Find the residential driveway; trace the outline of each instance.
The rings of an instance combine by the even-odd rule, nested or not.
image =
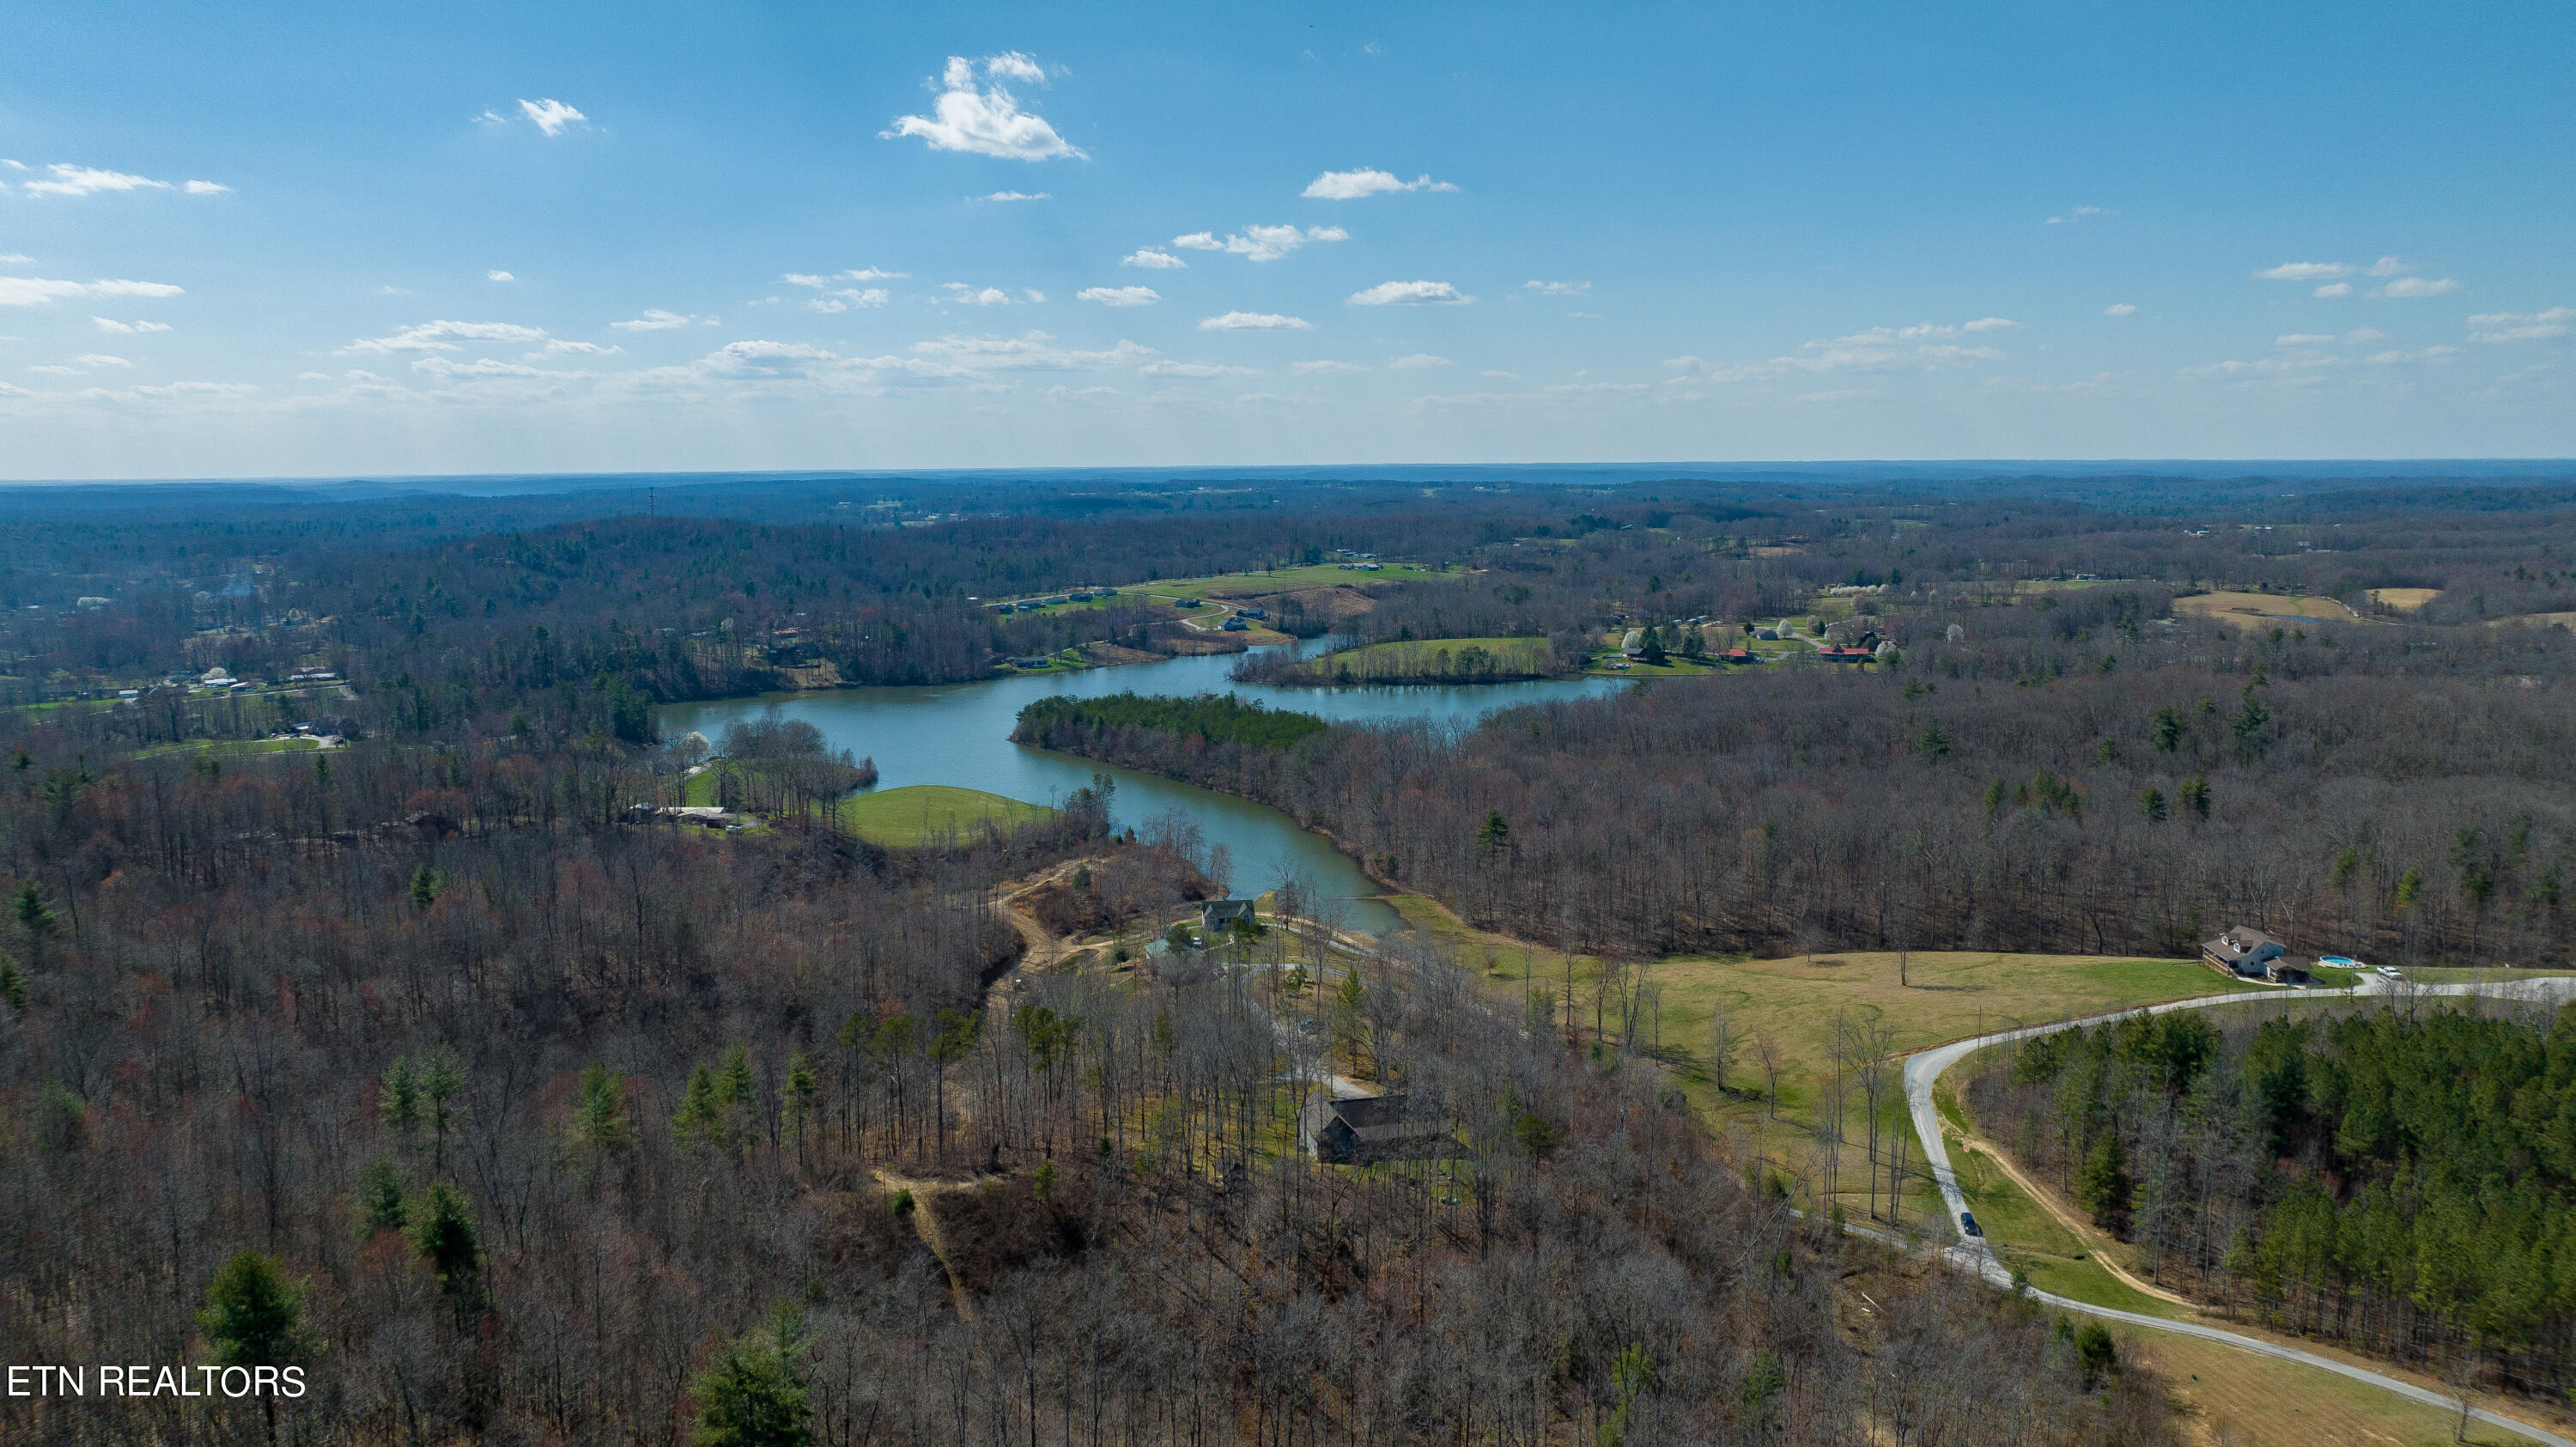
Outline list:
[[[1947,1153],[1932,1087],[1951,1065],[1978,1049],[2078,1027],[2087,1027],[2133,1016],[2281,998],[2342,999],[2392,995],[2443,996],[2476,995],[2557,1003],[2576,997],[2576,978],[2560,977],[2482,984],[2419,986],[2373,976],[2354,989],[2284,989],[2261,994],[2234,994],[2179,1001],[2045,1025],[1993,1033],[1937,1047],[1906,1057],[1904,1079],[1909,1109],[1944,1201],[1948,1232],[1958,1239],[1938,1249],[1945,1262],[2009,1290],[2013,1275],[1984,1238],[1966,1236],[1959,1218],[1968,1208]],[[2098,1306],[2033,1289],[2027,1294],[2059,1308],[2151,1330],[2176,1333],[2326,1370],[2446,1411],[2457,1411],[2459,1399],[2324,1355],[2214,1327]],[[2559,1447],[2576,1447],[2576,1441],[2486,1409],[2471,1409],[2474,1419]]]

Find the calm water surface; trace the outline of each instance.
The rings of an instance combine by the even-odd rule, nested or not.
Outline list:
[[[1223,843],[1232,853],[1236,891],[1267,889],[1286,869],[1302,871],[1326,894],[1350,899],[1375,890],[1350,860],[1276,810],[1214,792],[1011,743],[1008,737],[1024,705],[1056,693],[1089,697],[1123,692],[1180,697],[1218,690],[1339,721],[1425,719],[1462,726],[1497,708],[1531,702],[1602,696],[1628,686],[1621,680],[1581,679],[1486,685],[1282,689],[1232,683],[1227,677],[1236,656],[1214,655],[1053,675],[1029,675],[956,685],[862,688],[666,706],[656,716],[666,734],[695,730],[716,741],[727,723],[771,710],[815,724],[832,745],[875,760],[881,789],[933,783],[978,789],[1032,802],[1054,804],[1102,771],[1116,778],[1115,818],[1123,826],[1176,806],[1193,816],[1210,843]],[[1364,898],[1345,905],[1350,926],[1380,932],[1399,923],[1391,909]]]

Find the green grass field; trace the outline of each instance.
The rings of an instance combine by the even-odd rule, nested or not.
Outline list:
[[[1550,645],[1544,638],[1486,637],[1390,642],[1341,651],[1302,665],[1299,672],[1318,681],[1346,676],[1353,682],[1388,680],[1436,680],[1464,667],[1461,660],[1469,648],[1482,650],[1492,658],[1488,670],[1508,674],[1534,675],[1546,672],[1551,659]]]
[[[888,846],[909,847],[937,841],[951,834],[968,835],[988,819],[1006,828],[1049,815],[1050,809],[986,792],[953,786],[917,785],[854,795],[838,802],[842,824],[860,837]]]
[[[223,741],[201,740],[151,746],[138,752],[137,758],[159,756],[177,753],[196,753],[220,756],[312,751],[318,749],[318,741],[308,738]]]
[[[1188,579],[1163,580],[1127,586],[1127,591],[1145,593],[1167,600],[1172,597],[1248,591],[1271,592],[1346,584],[1461,577],[1463,572],[1430,569],[1409,563],[1382,563],[1378,572],[1346,571],[1331,563],[1295,566],[1270,572],[1243,572]]]

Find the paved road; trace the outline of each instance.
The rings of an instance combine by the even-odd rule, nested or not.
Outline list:
[[[2485,984],[2422,986],[2394,984],[2374,976],[2355,990],[2299,989],[2205,997],[1985,1035],[1920,1052],[1905,1059],[1904,1079],[1909,1108],[1944,1201],[1948,1228],[1959,1240],[1938,1249],[1945,1262],[2009,1289],[2013,1276],[1984,1238],[1966,1236],[1959,1220],[1967,1205],[1949,1159],[1933,1094],[1934,1083],[1953,1063],[1978,1049],[2058,1031],[2141,1015],[2278,999],[2340,999],[2408,993],[2421,996],[2483,995],[2560,1003],[2576,994],[2576,978],[2563,977]],[[2093,1305],[2033,1289],[2029,1295],[2057,1307],[2147,1329],[2177,1333],[2327,1370],[2446,1411],[2457,1411],[2458,1399],[2326,1356],[2218,1328]],[[2559,1447],[2576,1447],[2576,1441],[2483,1409],[2472,1409],[2474,1419]]]

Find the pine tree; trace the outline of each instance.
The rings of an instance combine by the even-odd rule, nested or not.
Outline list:
[[[767,1326],[742,1333],[692,1384],[691,1393],[700,1411],[693,1438],[698,1447],[805,1447],[811,1440],[811,1409],[807,1399],[807,1339],[801,1314],[782,1305]]]
[[[626,1120],[623,1096],[624,1074],[608,1070],[603,1064],[594,1060],[580,1076],[576,1139],[585,1148],[596,1153],[615,1153],[626,1148],[631,1139]]]
[[[441,1180],[433,1183],[406,1207],[409,1239],[417,1252],[428,1262],[441,1288],[456,1304],[460,1317],[480,1301],[479,1276],[482,1263],[478,1232],[468,1200],[455,1186]]]
[[[302,1325],[303,1292],[270,1257],[245,1251],[231,1258],[211,1279],[197,1323],[210,1342],[214,1365],[225,1367],[283,1367],[301,1365],[313,1346]],[[266,1440],[276,1440],[275,1393],[262,1393]]]
[[[408,1058],[398,1057],[386,1068],[379,1095],[379,1112],[384,1123],[396,1136],[400,1144],[408,1150],[416,1136],[421,1120],[418,1085]]]
[[[390,1161],[377,1156],[360,1169],[358,1200],[363,1234],[371,1236],[384,1231],[400,1231],[405,1227],[406,1210],[400,1173]]]

